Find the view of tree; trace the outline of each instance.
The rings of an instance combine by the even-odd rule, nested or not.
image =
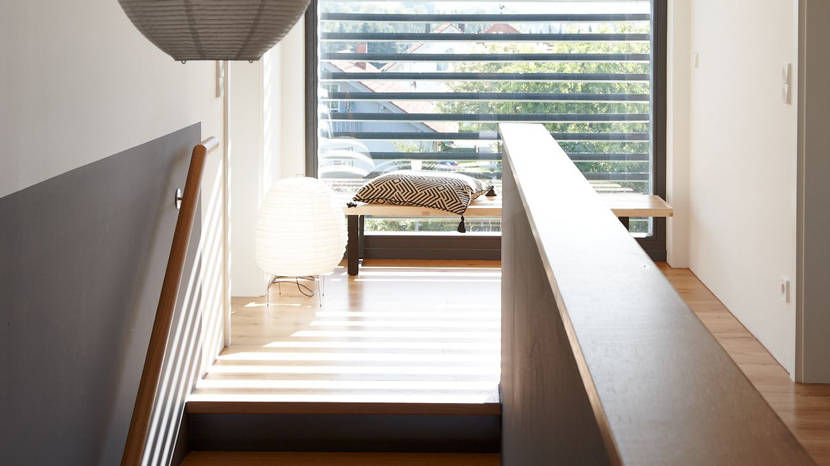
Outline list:
[[[547,116],[583,114],[626,114],[639,116],[638,121],[588,122],[549,122],[544,124],[551,133],[616,133],[646,135],[643,141],[558,141],[563,149],[575,159],[575,163],[588,178],[604,184],[604,189],[649,192],[650,155],[650,104],[648,100],[628,101],[581,101],[483,100],[444,100],[431,103],[432,113],[475,115],[537,114]],[[413,48],[417,43],[402,41],[355,43],[323,41],[320,49],[325,52],[417,53],[560,54],[650,54],[650,43],[646,41],[619,41],[481,42],[464,44],[463,51],[456,50],[458,43],[439,41]],[[324,32],[348,32],[399,33],[448,31],[469,33],[494,32],[535,33],[610,33],[649,34],[649,21],[620,22],[600,21],[595,23],[575,22],[549,23],[531,22],[426,24],[417,22],[349,21],[321,22]],[[611,94],[649,96],[650,82],[542,81],[503,80],[499,81],[468,80],[443,83],[441,92],[535,94]],[[433,71],[453,73],[597,73],[651,75],[650,61],[518,61],[435,62]],[[419,161],[416,167],[429,170],[452,170],[501,183],[501,163],[497,160],[476,160],[478,151],[498,152],[497,142],[437,141],[428,149],[411,141],[392,141],[393,150],[403,154],[428,151],[460,154],[457,161]],[[488,13],[501,12],[518,13],[539,12],[536,8],[528,10],[530,4],[485,2],[459,4],[455,2],[327,2],[323,11],[362,13]],[[455,231],[458,220],[446,219],[422,220],[390,219],[372,219],[366,228],[383,231]],[[497,124],[492,122],[463,121],[458,123],[458,132],[496,132]],[[499,231],[497,222],[468,220],[468,231]],[[434,82],[411,82],[412,92],[435,91]],[[398,64],[370,62],[377,72],[398,71]],[[643,219],[632,219],[632,231],[648,231],[648,222]],[[396,131],[390,123],[372,123],[372,131]],[[596,3],[580,3],[583,12],[598,13]],[[592,154],[616,154],[613,160],[600,160]],[[559,7],[545,2],[547,9]]]
[[[481,114],[649,114],[649,103],[578,102],[448,101],[439,103],[438,107],[442,113]],[[631,83],[619,82],[598,83],[586,82],[491,81],[466,81],[449,83],[455,92],[539,93],[562,94],[649,94],[649,84],[638,82]],[[610,62],[544,62],[488,63],[471,62],[456,64],[455,71],[463,72],[546,73],[615,73],[650,74],[650,63]],[[569,54],[604,53],[649,54],[649,44],[620,42],[599,43],[581,42],[561,42],[546,44],[492,44],[486,46],[487,53],[565,53]],[[649,154],[649,142],[577,142],[561,141],[560,144],[567,153],[618,154]],[[553,133],[649,133],[649,123],[616,123],[548,123],[544,125]],[[592,162],[575,162],[584,173],[648,172],[649,162]],[[596,32],[648,32],[628,24],[618,24],[612,31],[609,24]],[[488,123],[462,123],[464,130],[473,131],[494,130],[496,125]],[[644,192],[649,188],[643,183],[618,182],[623,186]]]

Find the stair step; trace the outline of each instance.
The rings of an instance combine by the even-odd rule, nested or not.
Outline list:
[[[362,403],[300,402],[234,401],[189,401],[186,405],[186,413],[191,414],[317,414],[408,415],[452,415],[501,416],[501,406],[499,402],[475,403],[374,403],[370,402]]]
[[[492,403],[498,403],[499,399],[497,385],[493,384],[492,388],[487,390],[475,391],[458,390],[454,391],[430,390],[323,390],[319,389],[311,390],[306,389],[280,390],[270,388],[264,389],[229,389],[225,390],[215,389],[208,390],[198,389],[188,397],[188,402],[223,402],[304,403],[347,403],[351,404],[370,403],[403,404],[463,404],[476,405]]]
[[[188,454],[181,466],[324,466],[420,466],[424,465],[437,466],[497,466],[501,463],[498,454],[419,453],[383,453],[303,452],[227,452],[195,451]]]
[[[297,452],[419,452],[442,453],[497,453],[500,449],[501,423],[501,408],[498,402],[474,403],[376,403],[224,401],[189,401],[186,406],[185,429],[190,450],[198,451]]]

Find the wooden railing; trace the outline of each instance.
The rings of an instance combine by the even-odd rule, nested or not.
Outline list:
[[[167,340],[177,303],[198,204],[199,193],[207,154],[218,146],[218,141],[211,137],[194,147],[192,154],[173,238],[169,257],[142,373],[121,463],[122,466],[140,466],[148,434],[155,396],[160,382],[162,365],[167,347]]]
[[[502,124],[500,128],[505,147],[502,212],[502,365],[501,386],[503,422],[502,464],[517,465],[544,464],[616,465],[620,464],[791,465],[814,464],[797,440],[622,225],[542,125]]]

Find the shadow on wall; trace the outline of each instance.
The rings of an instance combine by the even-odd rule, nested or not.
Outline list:
[[[224,325],[222,307],[222,279],[223,275],[222,260],[222,171],[217,169],[205,205],[203,197],[203,217],[201,235],[194,231],[190,247],[191,254],[195,251],[196,261],[190,269],[189,276],[184,276],[179,293],[179,306],[171,327],[165,359],[162,368],[160,384],[151,418],[148,438],[144,453],[150,464],[179,464],[186,451],[177,448],[176,440],[187,397],[199,379],[213,363],[224,345]],[[175,455],[179,460],[170,462]]]

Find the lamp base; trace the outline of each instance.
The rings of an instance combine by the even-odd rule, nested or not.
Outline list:
[[[319,302],[320,307],[323,307],[324,287],[324,278],[320,275],[315,276],[302,276],[298,277],[280,276],[273,276],[266,287],[266,309],[270,309],[270,290],[272,285],[277,284],[279,296],[282,296],[281,287],[282,283],[289,283],[295,285],[299,293],[304,296],[309,298],[315,296],[315,292],[308,284],[300,282],[303,281],[307,282],[314,281],[317,283],[317,289],[320,297]]]

